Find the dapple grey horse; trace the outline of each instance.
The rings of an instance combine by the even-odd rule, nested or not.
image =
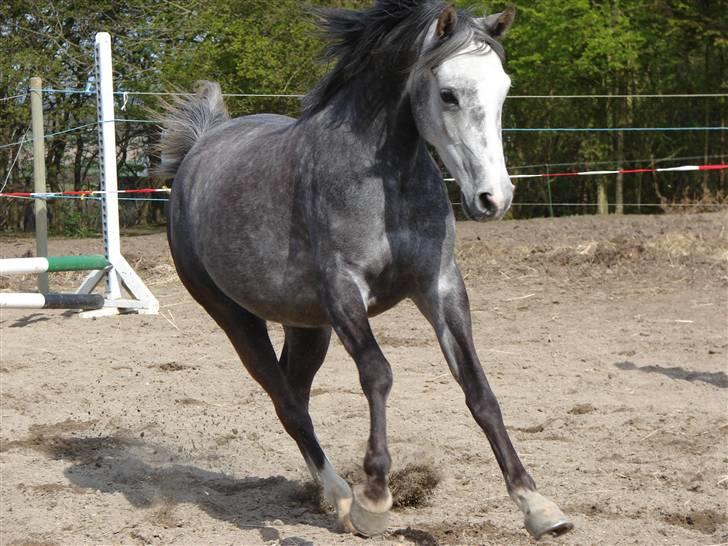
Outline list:
[[[474,347],[467,293],[454,256],[455,222],[442,177],[426,146],[432,144],[460,186],[466,215],[475,220],[501,219],[511,204],[513,189],[505,166],[501,136],[501,110],[511,82],[502,67],[504,52],[499,40],[513,23],[514,9],[481,19],[435,0],[380,0],[367,11],[327,10],[318,12],[335,66],[306,98],[300,119],[260,114],[230,120],[217,84],[203,82],[197,94],[170,106],[163,123],[163,173],[174,179],[169,212],[168,237],[177,270],[187,289],[227,334],[248,371],[269,394],[281,423],[297,444],[345,529],[371,536],[385,531],[392,498],[387,482],[391,463],[386,434],[386,404],[393,373],[372,332],[369,318],[410,297],[434,328],[452,374],[463,389],[468,408],[485,433],[503,473],[510,496],[525,515],[525,526],[534,537],[568,531],[574,526],[555,504],[541,495],[516,454],[502,420],[500,408],[488,384]],[[366,482],[352,488],[335,472],[316,437],[309,413],[310,386],[327,353],[332,327],[355,362],[370,411],[370,432],[364,463]],[[282,323],[286,336],[281,356],[277,357],[267,332],[266,321]]]

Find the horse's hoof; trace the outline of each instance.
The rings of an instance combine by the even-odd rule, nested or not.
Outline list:
[[[350,513],[347,513],[344,517],[338,516],[338,523],[341,529],[344,533],[357,534],[358,532],[352,523]]]
[[[351,521],[350,512],[351,514],[352,500],[351,492],[350,490],[348,496],[340,498],[335,502],[329,504],[334,504],[336,506],[338,523],[343,532],[348,533],[356,534],[357,532]]]
[[[364,495],[364,486],[356,485],[353,491],[353,500],[349,517],[350,522],[356,533],[367,537],[371,537],[383,534],[387,529],[389,518],[389,513],[392,503],[391,495],[388,491],[388,499],[382,502],[374,503]]]
[[[539,539],[546,535],[559,536],[573,529],[574,525],[564,513],[552,502],[544,498],[542,503],[540,503],[527,513],[525,519],[525,525],[527,530],[534,538]]]

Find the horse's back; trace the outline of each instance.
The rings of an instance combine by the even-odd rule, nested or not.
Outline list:
[[[224,212],[214,208],[219,204],[221,209],[230,209],[234,200],[237,207],[254,209],[259,206],[262,198],[256,190],[273,184],[284,185],[288,182],[285,176],[275,177],[273,171],[282,171],[288,144],[288,131],[295,122],[293,118],[272,114],[257,114],[232,119],[201,135],[184,158],[174,179],[172,195],[172,219],[185,217],[191,228],[202,227],[196,224],[205,224],[205,214]]]

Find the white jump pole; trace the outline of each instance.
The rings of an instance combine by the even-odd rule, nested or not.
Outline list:
[[[105,304],[104,296],[97,294],[52,294],[30,293],[2,293],[0,296],[0,309],[66,309],[89,310],[97,310],[103,308]]]

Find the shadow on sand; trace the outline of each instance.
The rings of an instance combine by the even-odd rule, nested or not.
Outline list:
[[[631,371],[638,371],[646,373],[659,373],[672,379],[683,380],[690,382],[703,382],[724,389],[728,388],[728,375],[723,372],[700,372],[688,371],[681,367],[666,367],[651,365],[641,367],[631,362],[626,361],[614,364],[619,370]]]
[[[35,313],[18,319],[8,327],[13,328],[23,328],[37,323],[52,320],[46,315],[41,314]]]
[[[297,546],[312,545],[312,541],[299,537],[282,538],[278,530],[270,525],[277,519],[284,524],[303,524],[320,527],[336,533],[334,515],[321,513],[316,494],[309,488],[280,476],[265,478],[249,477],[240,479],[223,473],[205,470],[191,465],[169,463],[173,458],[169,450],[122,435],[100,437],[48,437],[32,447],[55,459],[61,459],[74,463],[63,472],[69,481],[77,487],[108,493],[122,493],[131,505],[140,508],[158,508],[163,515],[177,504],[195,504],[212,517],[245,529],[258,529],[263,541],[275,541],[284,546]]]

